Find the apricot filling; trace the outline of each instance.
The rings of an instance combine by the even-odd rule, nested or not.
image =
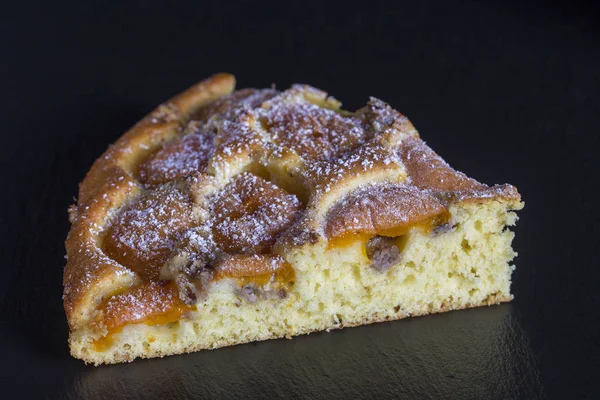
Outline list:
[[[172,282],[161,282],[147,281],[106,299],[99,307],[102,324],[107,328],[107,334],[93,343],[97,351],[108,348],[112,343],[112,336],[122,330],[125,325],[136,323],[144,323],[148,325],[161,325],[178,321],[185,312],[195,309],[195,306],[188,306],[179,299],[176,285]]]
[[[99,307],[101,325],[107,329],[106,335],[94,341],[92,345],[95,351],[102,352],[112,346],[115,334],[119,333],[127,324],[143,323],[147,325],[162,325],[179,321],[186,312],[197,310],[195,305],[187,305],[179,298],[176,284],[172,281],[165,282],[145,281],[136,286],[115,294],[104,301]],[[238,255],[230,257],[216,268],[213,280],[219,280],[225,278],[235,278],[241,287],[251,283],[259,286],[271,284],[279,288],[289,288],[295,282],[295,270],[290,264],[279,257],[264,255]]]
[[[377,236],[395,237],[405,235],[412,229],[416,228],[428,233],[436,227],[445,223],[450,219],[450,213],[437,199],[430,195],[409,184],[397,184],[383,183],[358,189],[333,206],[327,215],[325,233],[328,239],[328,249],[337,248],[347,246],[357,241],[365,243],[370,239]]]
[[[294,284],[295,278],[295,271],[291,264],[276,256],[266,255],[237,255],[229,257],[216,267],[214,280],[218,280],[224,278],[235,278],[240,285],[253,284],[260,286],[270,283],[280,287],[288,287]]]
[[[213,211],[215,218],[212,230],[215,241],[223,251],[231,254],[240,253],[266,253],[275,241],[277,234],[286,229],[291,225],[301,208],[301,204],[296,197],[257,176],[247,173],[243,173],[224,189],[217,199]]]
[[[120,213],[108,229],[104,238],[103,249],[108,256],[137,273],[146,280],[158,279],[160,269],[171,253],[173,247],[184,233],[195,224],[191,201],[188,194],[172,185],[164,185],[143,194]]]
[[[358,242],[362,243],[365,248],[368,241],[376,236],[393,237],[404,237],[412,229],[417,229],[428,234],[432,232],[435,228],[448,222],[450,215],[446,210],[438,215],[424,219],[416,223],[405,224],[390,228],[375,231],[371,230],[360,231],[350,230],[343,231],[341,234],[328,238],[328,249],[334,249],[346,247]]]

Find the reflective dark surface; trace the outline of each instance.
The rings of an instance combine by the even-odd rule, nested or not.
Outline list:
[[[229,398],[471,398],[475,399],[600,398],[599,228],[600,216],[597,203],[600,120],[600,36],[598,6],[579,2],[523,4],[470,2],[457,4],[413,2],[392,7],[374,2],[355,7],[335,7],[303,2],[289,8],[262,7],[256,3],[202,5],[192,1],[176,4],[120,3],[15,4],[1,14],[3,60],[0,64],[2,96],[2,217],[0,315],[1,384],[4,392],[18,398],[104,399],[224,397]],[[61,292],[64,240],[69,227],[66,212],[88,167],[114,140],[162,100],[218,70],[236,73],[241,87],[306,82],[329,91],[351,109],[359,108],[370,95],[380,97],[410,117],[426,141],[455,167],[485,183],[511,183],[518,187],[526,203],[516,230],[517,267],[512,280],[516,299],[510,304],[442,314],[275,341],[251,344],[207,352],[96,368],[69,357]]]

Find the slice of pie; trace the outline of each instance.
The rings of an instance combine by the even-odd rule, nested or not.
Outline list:
[[[509,301],[513,253],[510,245],[514,234],[505,228],[517,220],[514,211],[524,206],[516,189],[511,185],[486,186],[454,170],[424,143],[408,119],[375,97],[356,112],[344,111],[337,100],[310,86],[296,85],[286,91],[245,89],[233,92],[235,80],[231,75],[220,74],[198,84],[158,107],[118,140],[94,164],[81,185],[77,204],[70,208],[71,229],[66,242],[68,260],[64,274],[64,304],[70,328],[71,355],[93,364],[112,363],[169,355],[307,333]]]

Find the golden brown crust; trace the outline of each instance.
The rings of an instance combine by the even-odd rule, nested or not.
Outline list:
[[[89,320],[92,310],[117,287],[130,285],[139,280],[137,276],[105,255],[101,250],[100,233],[113,212],[140,191],[140,185],[134,178],[135,170],[140,161],[157,149],[165,142],[179,134],[190,115],[203,105],[232,91],[235,84],[234,76],[227,74],[219,74],[195,85],[157,108],[125,134],[96,161],[81,184],[77,206],[70,208],[72,227],[66,240],[67,262],[64,273],[64,305],[70,327],[74,329],[81,327]]]
[[[520,202],[520,196],[515,187],[507,184],[490,187],[475,180],[452,168],[438,155],[420,139],[416,137],[407,137],[397,149],[399,155],[406,168],[412,184],[419,189],[429,192],[445,204],[469,201],[475,201],[493,198],[501,198],[516,203]]]

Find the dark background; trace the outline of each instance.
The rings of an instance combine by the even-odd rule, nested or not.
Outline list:
[[[375,397],[524,399],[535,398],[600,398],[600,314],[598,310],[599,215],[597,202],[600,119],[600,19],[598,6],[581,2],[548,3],[438,2],[331,4],[300,2],[276,7],[257,2],[230,3],[189,1],[155,4],[139,1],[125,4],[119,2],[17,3],[2,8],[0,78],[2,127],[0,150],[2,173],[0,331],[1,397],[12,392],[20,398],[70,398],[127,399],[149,397],[251,397],[366,398]],[[95,368],[69,357],[67,342],[68,331],[61,300],[64,242],[69,227],[66,210],[87,170],[105,148],[156,105],[200,79],[221,70],[237,74],[239,87],[309,83],[332,93],[349,109],[359,108],[371,95],[384,99],[411,119],[428,143],[458,169],[488,184],[509,182],[518,187],[526,203],[513,242],[519,254],[512,290],[516,297],[510,304],[417,318],[283,340],[250,344],[209,352]]]

